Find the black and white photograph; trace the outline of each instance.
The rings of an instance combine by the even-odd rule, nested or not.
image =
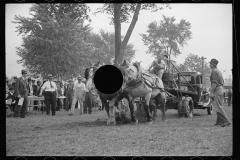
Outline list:
[[[6,96],[5,100],[6,112],[6,156],[71,156],[75,157],[98,156],[163,156],[167,157],[176,156],[189,156],[193,157],[214,156],[229,157],[233,155],[233,115],[232,92],[233,44],[233,7],[231,3],[13,3],[5,4],[5,32]]]

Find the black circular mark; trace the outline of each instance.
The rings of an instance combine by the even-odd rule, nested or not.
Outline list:
[[[56,158],[52,157],[48,157],[44,158],[44,160],[56,160]]]
[[[221,157],[220,160],[232,160],[232,158],[230,157]]]
[[[72,160],[87,160],[83,157],[76,157]]]
[[[140,157],[133,157],[132,160],[144,160],[144,158]]]
[[[17,157],[13,160],[27,160],[27,158],[23,157]]]
[[[204,160],[200,157],[193,157],[189,160]]]
[[[102,93],[105,94],[113,94],[120,90],[123,84],[123,76],[120,70],[116,67],[112,65],[105,65],[101,67],[96,71],[96,72],[94,76],[94,84],[97,90]]]
[[[105,157],[101,160],[115,160],[115,158],[111,157]]]

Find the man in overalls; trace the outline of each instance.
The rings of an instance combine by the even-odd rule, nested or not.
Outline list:
[[[228,118],[223,108],[223,103],[224,99],[223,94],[223,87],[224,81],[222,75],[222,74],[218,68],[217,70],[217,66],[218,62],[216,59],[212,59],[209,63],[210,63],[210,67],[212,70],[212,72],[210,78],[211,85],[214,101],[213,99],[213,104],[215,108],[217,115],[217,120],[215,126],[219,125],[223,127],[228,126],[232,123],[230,121]]]

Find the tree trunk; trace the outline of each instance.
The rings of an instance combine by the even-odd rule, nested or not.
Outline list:
[[[120,61],[119,57],[121,53],[121,29],[120,16],[120,12],[122,4],[114,4],[114,19],[115,35],[115,58],[114,63],[117,67],[120,63]]]
[[[141,3],[140,3],[138,4],[137,4],[134,14],[134,16],[133,17],[130,25],[127,32],[121,45],[121,52],[122,50],[120,57],[120,59],[119,59],[121,63],[123,61],[123,57],[125,48],[129,40],[133,30],[135,26],[138,19],[138,17],[141,7]]]

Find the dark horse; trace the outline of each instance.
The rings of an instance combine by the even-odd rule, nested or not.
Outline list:
[[[121,99],[125,98],[129,101],[128,95],[127,92],[126,92],[121,89],[119,91],[113,94],[104,94],[100,92],[97,90],[98,93],[101,101],[104,106],[105,109],[107,113],[108,118],[107,123],[108,126],[111,123],[116,124],[115,115],[115,106],[119,105],[118,104],[118,101],[123,100]],[[86,68],[85,73],[85,77],[88,81],[89,77],[89,76],[91,73],[93,78],[99,66],[100,65],[96,63],[96,64],[88,68]],[[132,122],[137,122],[137,121],[134,114],[134,108],[132,107],[130,107],[131,116],[132,120]],[[111,104],[113,105],[108,105]],[[99,61],[98,63],[100,63]]]

